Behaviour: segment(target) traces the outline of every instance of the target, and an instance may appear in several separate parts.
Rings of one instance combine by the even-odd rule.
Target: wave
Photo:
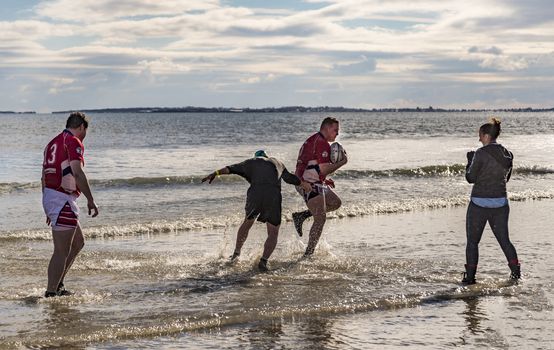
[[[113,238],[138,235],[177,233],[184,231],[196,231],[212,229],[224,229],[240,224],[243,218],[242,212],[231,215],[208,218],[186,218],[174,220],[145,223],[134,223],[118,225],[85,227],[84,233],[87,238]],[[328,219],[340,219],[370,215],[391,214],[415,211],[463,206],[468,205],[468,199],[466,195],[447,198],[428,198],[393,201],[370,201],[344,205],[338,210],[328,214]],[[0,233],[0,240],[51,240],[51,230],[40,230],[27,230],[5,231]],[[512,201],[519,201],[549,199],[554,199],[554,190],[539,191],[535,190],[528,190],[519,192],[511,192],[508,197]],[[292,221],[292,209],[285,209],[283,213],[283,223]]]
[[[452,177],[463,176],[465,172],[465,164],[452,164],[450,165],[434,165],[409,168],[400,168],[380,170],[339,170],[332,176],[341,179],[352,179],[403,177]],[[205,175],[192,175],[190,176],[174,176],[140,177],[111,179],[89,180],[92,186],[98,188],[124,188],[170,186],[177,186],[196,185],[200,184]],[[554,168],[534,165],[532,166],[522,166],[514,168],[514,176],[537,176],[554,174]],[[25,183],[13,182],[0,183],[0,195],[18,191],[41,188],[40,182],[29,182]],[[216,181],[227,183],[240,183],[246,181],[240,177],[235,175],[223,176]]]
[[[117,179],[93,179],[89,180],[92,187],[99,188],[146,187],[152,187],[174,185],[193,185],[200,184],[205,175],[191,176],[170,176],[148,177],[119,178]],[[42,186],[40,182],[28,182],[26,183],[10,182],[8,183],[0,183],[0,194],[4,194],[17,191],[31,189],[38,189]],[[234,175],[229,176],[223,176],[218,179],[218,182],[233,183],[237,183],[245,181],[241,177]]]
[[[466,167],[466,164],[453,164],[449,165],[433,165],[410,168],[400,168],[381,170],[338,170],[335,175],[337,178],[352,179],[371,178],[394,177],[449,177],[464,176]],[[528,176],[554,174],[554,168],[539,166],[533,165],[535,166],[521,166],[514,168],[513,175]]]
[[[335,177],[349,179],[371,178],[394,177],[423,177],[446,176],[454,176],[463,175],[465,171],[465,165],[461,164],[455,164],[451,165],[434,165],[411,168],[400,168],[380,170],[340,170],[335,173]]]

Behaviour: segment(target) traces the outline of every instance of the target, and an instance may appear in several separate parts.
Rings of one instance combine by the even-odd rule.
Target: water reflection
[[[267,349],[273,349],[279,347],[280,341],[281,338],[284,334],[281,321],[273,321],[271,322],[265,322],[251,326],[248,330],[246,335],[247,341],[254,349],[260,348]]]
[[[330,348],[333,344],[336,348],[336,340],[333,336],[332,330],[333,326],[333,322],[327,319],[317,318],[313,318],[311,319],[307,319],[303,324],[305,328],[301,329],[305,335],[305,349],[315,349]]]
[[[50,335],[58,339],[63,339],[66,341],[90,328],[90,324],[84,320],[80,311],[66,304],[62,300],[62,296],[57,300],[52,300],[52,302],[47,305],[44,311],[44,329],[47,333],[47,337]],[[85,346],[76,344],[73,342],[64,344],[63,341],[60,343],[52,342],[52,344],[45,347],[41,345],[41,349],[85,349]]]
[[[471,339],[475,339],[474,338],[487,332],[483,329],[482,322],[487,320],[486,314],[482,306],[478,296],[473,296],[462,299],[465,303],[466,308],[462,313],[466,324],[466,328],[460,338],[462,344],[469,344]]]
[[[463,313],[465,319],[467,330],[473,335],[485,332],[484,331],[481,326],[481,322],[487,319],[484,312],[482,307],[478,304],[480,304],[479,298],[476,296],[474,297],[470,297],[463,299],[466,304],[466,309]]]

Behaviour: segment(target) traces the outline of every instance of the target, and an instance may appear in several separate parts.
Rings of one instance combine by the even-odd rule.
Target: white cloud
[[[190,11],[207,10],[218,6],[217,0],[114,0],[56,0],[54,1],[44,1],[35,7],[38,15],[58,20],[89,23],[92,22],[103,22],[118,18],[142,16],[162,16],[173,15]]]
[[[186,65],[175,63],[170,58],[166,57],[162,57],[162,58],[150,61],[146,60],[139,61],[138,65],[140,68],[142,73],[147,72],[150,74],[159,75],[164,75],[184,73],[190,71],[190,67]]]
[[[490,57],[486,57],[480,64],[481,67],[487,68],[491,68],[502,71],[513,71],[520,70],[524,69],[528,67],[528,63],[526,59],[522,58],[514,58],[506,56],[494,56]]]
[[[50,95],[56,95],[63,92],[72,91],[79,91],[84,89],[83,87],[71,86],[76,80],[72,78],[62,77],[54,77],[56,78],[49,79],[51,87],[47,90]]]
[[[383,89],[381,94],[371,90],[372,102],[359,97],[358,105],[379,105],[379,101],[418,101],[412,96],[406,96],[408,90],[394,87],[405,82],[416,84],[431,83],[454,89],[472,89],[471,84],[505,84],[531,86],[530,76],[538,78],[554,74],[554,23],[546,14],[553,14],[546,0],[533,0],[529,3],[510,0],[358,0],[310,1],[322,5],[317,9],[303,10],[236,7],[214,0],[155,0],[54,0],[41,2],[34,8],[35,16],[28,20],[0,21],[0,66],[7,75],[13,75],[16,86],[31,86],[12,90],[10,97],[0,98],[5,106],[22,99],[16,94],[25,94],[25,99],[33,102],[33,80],[62,99],[62,91],[77,94],[83,88],[83,98],[94,97],[85,94],[90,87],[103,87],[93,91],[112,91],[116,96],[121,89],[162,89],[165,84],[191,86],[199,93],[234,93],[233,97],[259,89],[273,89],[272,104],[279,103],[275,98],[295,99],[285,94],[291,91],[322,91],[321,96],[332,90],[343,91],[347,102],[376,84]],[[74,82],[55,81],[59,77],[70,77]],[[245,105],[252,100],[244,96]]]
[[[241,83],[250,84],[257,84],[263,82],[269,82],[273,81],[278,78],[277,77],[277,76],[271,73],[263,76],[251,76],[242,78],[239,80]]]

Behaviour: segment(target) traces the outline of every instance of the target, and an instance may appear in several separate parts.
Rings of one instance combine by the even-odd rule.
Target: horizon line
[[[147,113],[199,113],[206,112],[223,113],[227,112],[242,113],[264,112],[266,113],[277,112],[418,112],[422,111],[427,112],[493,112],[497,111],[510,112],[535,112],[554,111],[554,107],[537,108],[529,107],[484,108],[445,108],[429,106],[427,107],[386,107],[362,108],[338,106],[299,106],[263,107],[206,107],[192,106],[170,107],[117,107],[95,108],[70,109],[46,112],[26,111],[0,111],[0,114],[54,114],[69,113],[78,111],[92,113],[119,113],[124,112]]]

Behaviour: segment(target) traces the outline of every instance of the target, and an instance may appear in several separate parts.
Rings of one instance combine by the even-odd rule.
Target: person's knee
[[[71,245],[69,244],[59,243],[54,245],[54,254],[55,254],[59,256],[67,257],[69,254],[71,250]]]
[[[82,232],[80,227],[78,227],[73,238],[72,247],[75,250],[79,251],[83,248],[85,244],[84,240],[84,236]]]
[[[338,209],[340,208],[342,204],[342,200],[341,199],[337,197],[335,201],[334,202],[334,210]]]
[[[84,248],[85,244],[84,239],[81,239],[76,242],[74,242],[74,249],[78,251],[80,251]]]
[[[314,221],[314,223],[323,224],[325,223],[326,219],[326,213],[322,212],[324,213],[317,213],[313,215]]]

